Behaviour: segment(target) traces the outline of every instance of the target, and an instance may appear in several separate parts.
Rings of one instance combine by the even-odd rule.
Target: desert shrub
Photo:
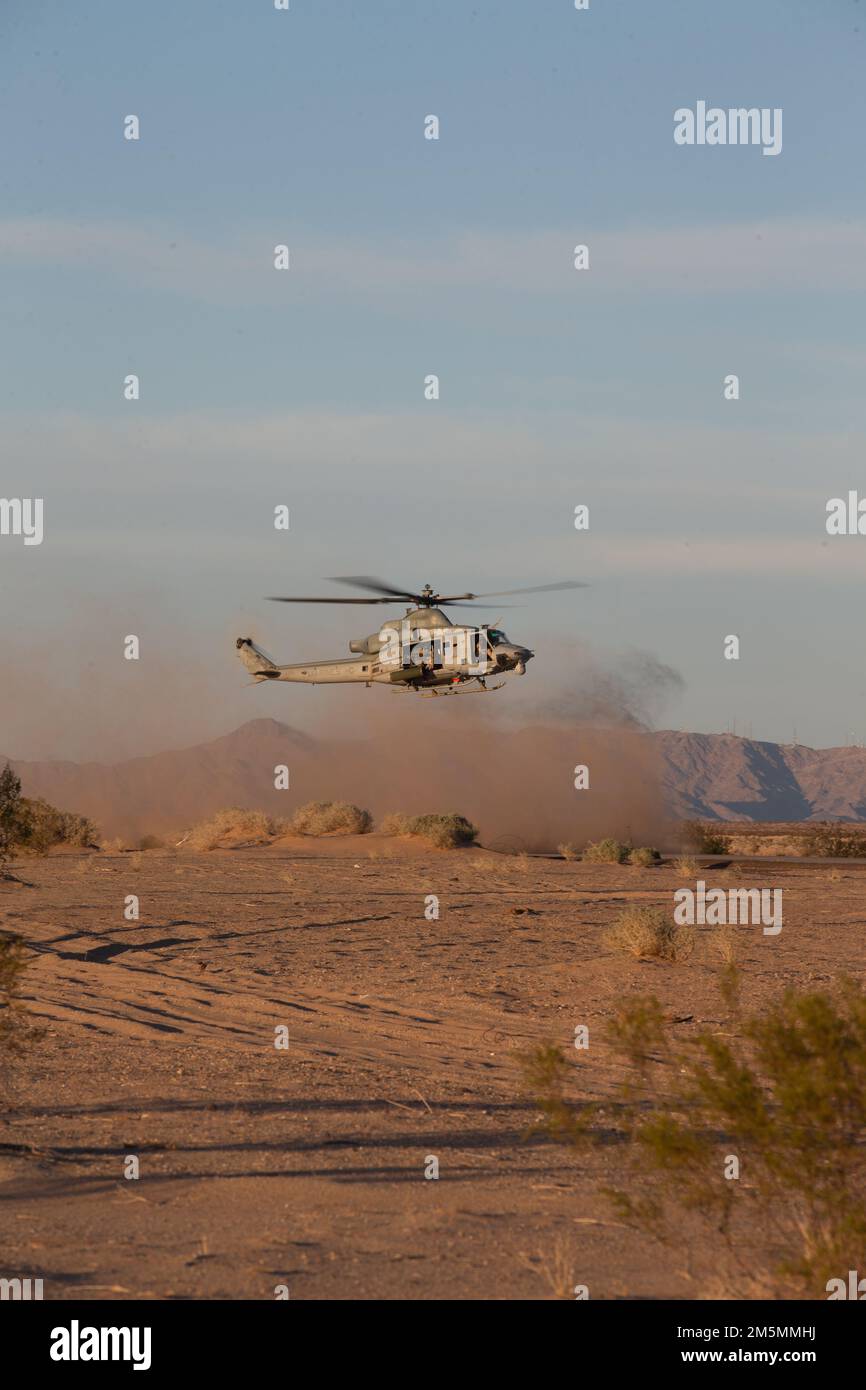
[[[274,836],[284,832],[285,823],[262,812],[235,807],[221,810],[209,819],[193,827],[187,841],[196,850],[213,850],[227,837],[255,843],[265,843]]]
[[[463,816],[456,813],[431,813],[413,818],[411,825],[410,834],[427,840],[433,846],[439,848],[451,848],[471,844],[476,839],[478,832],[477,828]]]
[[[82,848],[96,847],[98,837],[97,829],[87,818],[75,813],[58,810],[41,798],[20,798],[15,830],[17,846],[25,852],[40,855],[47,854],[52,847],[61,844]]]
[[[562,843],[557,846],[558,852],[563,859],[570,862],[576,859],[578,855],[577,847],[570,843]]]
[[[829,823],[825,822],[810,828],[800,841],[800,854],[822,857],[866,857],[866,835]]]
[[[604,1123],[595,1129],[585,1120],[586,1108],[566,1099],[572,1066],[561,1049],[546,1043],[523,1063],[527,1083],[534,1086],[545,1124],[553,1136],[571,1142],[610,1142],[610,1125],[615,1123],[628,1146],[633,1182],[628,1192],[607,1190],[622,1220],[665,1245],[681,1248],[692,1222],[701,1226],[705,1239],[689,1242],[696,1260],[705,1260],[704,1287],[713,1279],[739,1298],[771,1289],[774,1295],[826,1296],[828,1279],[845,1277],[866,1241],[866,995],[861,985],[846,980],[835,993],[789,991],[751,1017],[735,1012],[724,1033],[704,1031],[685,1041],[675,1038],[657,998],[630,1000],[614,1018],[607,1038],[627,1067],[620,1088],[622,1104],[605,1106]],[[746,1180],[734,1181],[729,1163],[734,1155]]]
[[[523,1265],[547,1284],[550,1298],[563,1301],[574,1301],[577,1275],[576,1270],[580,1268],[581,1258],[575,1247],[574,1242],[559,1236],[553,1241],[552,1246],[538,1251],[533,1255],[523,1254],[520,1258]]]
[[[0,876],[5,876],[5,867],[8,862],[15,843],[15,831],[21,800],[21,785],[20,780],[7,762],[0,776]]]
[[[629,853],[630,847],[612,838],[605,838],[595,842],[588,843],[584,849],[582,857],[585,862],[596,863],[624,863]]]
[[[5,1042],[12,1028],[12,1017],[11,1012],[19,1006],[20,978],[26,967],[24,944],[21,938],[3,935],[0,939],[0,1038]]]
[[[659,861],[660,857],[658,853],[655,849],[648,847],[636,847],[631,850],[628,855],[628,864],[640,867],[652,867]]]
[[[699,853],[710,854],[726,854],[731,852],[731,843],[729,838],[721,834],[714,828],[699,821],[685,821],[681,828],[682,839],[685,846],[690,849]]]
[[[673,860],[672,864],[674,868],[678,873],[688,877],[696,875],[701,867],[700,863],[696,857],[692,855],[680,855]]]
[[[611,948],[634,956],[640,959],[657,959],[675,962],[688,958],[694,946],[694,931],[689,927],[676,924],[670,915],[662,909],[648,906],[632,905],[623,910],[609,929],[605,932],[604,939]]]
[[[26,1013],[20,997],[22,978],[27,966],[26,949],[21,938],[14,936],[0,936],[0,1066],[5,1067],[11,1059],[24,1051],[28,1039],[38,1033],[27,1022]]]
[[[433,813],[412,817],[397,813],[392,813],[383,819],[381,827],[383,833],[426,839],[433,847],[444,849],[459,847],[473,843],[478,834],[477,828],[463,816],[456,813]]]
[[[67,844],[78,847],[94,847],[97,841],[97,828],[86,818],[75,813],[58,810],[41,798],[33,799],[22,797],[20,780],[7,764],[0,776],[0,870],[15,849],[34,854],[46,854],[56,844]]]
[[[80,847],[97,847],[99,836],[98,830],[94,823],[87,818],[76,813],[60,811],[60,842]]]
[[[372,818],[369,812],[347,802],[333,802],[324,801],[309,803],[295,811],[288,826],[292,834],[315,836],[329,834],[351,835],[368,833],[372,824]]]

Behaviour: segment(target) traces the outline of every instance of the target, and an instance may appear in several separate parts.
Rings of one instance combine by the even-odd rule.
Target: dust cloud
[[[603,660],[584,652],[570,686],[509,706],[509,691],[429,698],[377,688],[332,690],[274,686],[251,690],[239,682],[221,681],[232,694],[222,697],[193,661],[152,660],[148,670],[118,671],[112,686],[96,685],[87,671],[78,671],[78,684],[29,685],[20,665],[2,698],[27,703],[28,720],[45,719],[51,750],[27,762],[3,734],[4,752],[14,759],[27,793],[92,817],[106,837],[180,833],[194,821],[228,805],[258,807],[282,816],[309,800],[347,799],[380,816],[388,812],[458,811],[480,826],[482,843],[493,848],[543,850],[608,834],[650,844],[663,836],[664,814],[657,754],[647,732],[650,715],[680,684],[676,673],[643,655]],[[290,767],[290,791],[274,791],[273,770],[281,762]],[[575,768],[588,768],[589,787],[575,790]],[[302,723],[287,713],[300,707],[305,713]],[[215,738],[221,722],[235,731]],[[128,756],[137,742],[140,756]]]

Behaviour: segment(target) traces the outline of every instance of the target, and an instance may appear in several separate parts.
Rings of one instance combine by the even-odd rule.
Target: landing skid
[[[501,688],[505,685],[504,681],[489,687],[482,678],[473,678],[473,682],[478,681],[468,689],[469,682],[462,682],[443,687],[435,687],[428,689],[423,689],[416,687],[401,687],[404,692],[407,688],[414,689],[416,693],[424,697],[429,698],[472,693],[490,693]]]

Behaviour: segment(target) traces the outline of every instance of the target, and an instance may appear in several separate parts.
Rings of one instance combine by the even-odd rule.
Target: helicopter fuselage
[[[401,618],[385,621],[376,633],[350,641],[351,658],[277,665],[248,638],[238,638],[236,644],[242,662],[257,683],[269,680],[314,684],[386,684],[393,688],[421,690],[447,687],[458,688],[473,680],[483,689],[487,678],[508,673],[523,674],[533,654],[529,649],[510,642],[505,633],[486,624],[480,627],[452,623],[439,608],[416,608]]]

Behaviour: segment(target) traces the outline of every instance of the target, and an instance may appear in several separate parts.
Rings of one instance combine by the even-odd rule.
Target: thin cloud
[[[59,264],[110,273],[136,285],[215,303],[272,303],[285,293],[398,295],[448,289],[548,294],[612,292],[725,293],[748,291],[866,289],[866,221],[794,218],[710,226],[600,230],[581,226],[513,234],[478,229],[434,238],[427,231],[416,239],[370,238],[347,241],[318,236],[311,228],[240,228],[227,240],[212,241],[180,235],[169,226],[27,218],[0,219],[0,265]],[[283,274],[273,270],[273,247],[280,241],[290,245],[292,270]],[[573,267],[573,249],[579,242],[590,247],[590,270],[577,272]]]

